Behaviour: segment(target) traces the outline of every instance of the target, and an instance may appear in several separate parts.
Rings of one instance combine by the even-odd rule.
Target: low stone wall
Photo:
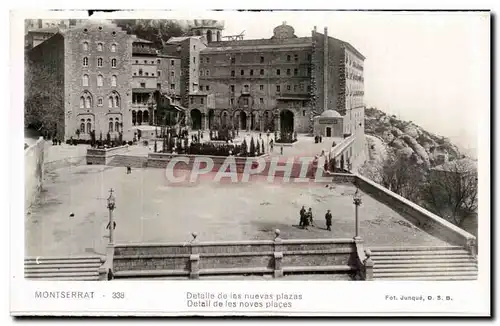
[[[110,148],[104,149],[88,148],[86,155],[87,164],[91,164],[104,165],[108,164],[115,155],[120,154],[126,153],[128,150],[128,145],[121,146]]]
[[[325,173],[325,177],[332,177],[332,182],[336,184],[348,183],[353,184],[355,183],[356,179],[356,175],[347,173],[334,173],[327,171]]]
[[[25,176],[25,209],[29,208],[33,203],[36,199],[41,189],[43,180],[44,170],[44,162],[45,142],[42,136],[34,144],[25,149],[24,154]]]
[[[476,238],[471,234],[467,232],[438,216],[397,194],[392,192],[369,179],[360,175],[356,175],[355,184],[364,192],[371,195],[378,200],[386,204],[399,212],[411,222],[423,230],[438,238],[453,244],[463,246],[470,251],[475,252]]]
[[[222,275],[273,274],[276,278],[291,273],[308,273],[321,272],[344,273],[356,273],[358,266],[357,252],[355,243],[353,239],[337,239],[285,240],[280,238],[277,231],[278,236],[273,240],[202,242],[193,241],[188,243],[160,244],[132,244],[116,245],[114,249],[113,266],[113,274],[115,278],[157,276],[188,276],[192,278],[197,278],[201,275]]]
[[[54,171],[52,170],[74,166],[82,165],[86,163],[86,156],[76,156],[74,157],[70,157],[59,160],[57,160],[49,162],[45,162],[44,167],[44,171],[47,172]]]
[[[330,158],[336,158],[338,157],[354,142],[356,135],[352,135],[344,139],[338,144],[330,150]]]

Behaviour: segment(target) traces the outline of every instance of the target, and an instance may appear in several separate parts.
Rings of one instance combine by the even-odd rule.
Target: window
[[[230,86],[231,93],[234,93],[235,91],[235,86],[233,85]]]
[[[280,69],[277,69],[276,74],[279,75],[280,75]]]
[[[80,98],[80,108],[91,108],[92,104],[92,100],[91,96],[89,92],[84,92]]]
[[[103,99],[104,98],[100,97],[98,99],[98,106],[103,106]]]
[[[83,50],[86,51],[88,50],[88,42],[84,42],[83,45]]]
[[[294,61],[297,62],[298,60],[298,54],[295,54],[294,57]]]
[[[85,99],[82,95],[82,97],[80,97],[80,108],[84,108],[85,106]]]
[[[98,75],[97,78],[97,85],[98,87],[102,87],[103,85],[103,77],[102,75]]]
[[[205,87],[207,92],[208,90],[209,92],[209,85],[208,85]]]
[[[254,71],[252,70],[250,70],[250,76],[253,76]]]
[[[171,71],[170,75],[172,76],[170,77],[175,77],[175,72],[173,71]]]
[[[245,92],[249,92],[249,85],[244,85],[244,90]]]
[[[140,62],[137,60],[134,62],[137,64]]]
[[[102,43],[98,43],[97,46],[97,51],[103,51],[103,44]]]
[[[233,105],[234,105],[234,99],[230,99],[230,104]]]
[[[157,76],[160,77],[161,75],[161,71],[158,70],[157,72]]]
[[[262,55],[260,58],[260,63],[264,63],[264,58]]]
[[[244,74],[244,70],[241,70],[240,74],[243,76]]]
[[[140,83],[141,88],[145,88],[146,84],[144,83]]]
[[[91,119],[90,121],[90,119],[87,119],[87,133],[91,134],[90,133],[92,129]]]
[[[231,72],[231,76],[234,77],[235,76],[235,72],[233,69]]]
[[[235,62],[235,57],[231,57],[231,64],[234,64]]]
[[[173,60],[170,61],[172,67],[173,66],[175,65],[175,61]]]
[[[260,75],[264,75],[264,69],[260,69]]]
[[[81,133],[85,133],[85,120],[83,119],[81,119],[80,127],[80,131]]]
[[[113,121],[113,119],[112,118],[108,119],[110,120],[108,126],[108,130],[109,132],[113,132],[113,124],[114,126]]]
[[[196,62],[196,57],[193,57],[193,64],[197,63]]]
[[[97,61],[97,65],[98,67],[102,67],[103,63],[103,59],[102,58],[98,58]]]
[[[89,76],[85,74],[86,75],[83,75],[82,81],[82,85],[85,86],[89,86]]]
[[[116,44],[112,44],[111,47],[111,52],[116,52]]]
[[[296,67],[294,70],[294,76],[297,76],[298,74],[298,70]]]
[[[304,116],[305,118],[306,114],[306,110],[303,110],[302,112],[302,116]]]
[[[190,104],[194,104],[194,99],[192,96],[190,99]]]
[[[287,72],[286,72],[288,76],[291,75],[291,69],[287,69]]]
[[[84,67],[88,67],[88,57],[84,57],[83,60],[83,65]]]
[[[262,98],[260,98],[260,104],[263,104],[264,103],[264,99]]]
[[[193,45],[193,50],[196,50],[196,45]]]
[[[144,60],[144,64],[147,64],[147,60]]]
[[[151,64],[154,64],[154,61],[151,61]]]
[[[117,63],[117,61],[114,57],[111,61],[111,66],[115,68]]]
[[[206,63],[210,63],[210,59],[208,56],[206,59]]]
[[[312,70],[309,66],[307,72],[308,70],[308,76],[311,76]]]
[[[117,118],[115,118],[115,131],[118,132],[120,131],[120,126],[119,119]]]
[[[260,85],[259,87],[260,91],[263,91],[264,89],[264,85]]]
[[[208,76],[209,76],[210,72],[209,74],[209,70],[206,70],[205,75]]]
[[[310,92],[311,91],[311,87],[309,84],[307,87],[307,92]]]
[[[145,76],[149,76],[149,73],[147,72],[145,72]]]
[[[117,85],[117,76],[115,75],[114,74],[111,78],[111,86],[116,87]]]
[[[120,102],[118,93],[114,92],[112,92],[108,99],[108,106],[111,108],[115,107],[119,107],[120,106]]]
[[[243,98],[243,105],[247,106],[249,103],[249,99],[247,98]]]
[[[307,57],[308,61],[311,61],[312,56],[310,55],[312,54],[308,54]]]
[[[200,76],[203,76],[203,70],[200,70]]]
[[[141,69],[139,69],[139,76],[142,76],[143,74],[143,70]]]
[[[204,104],[204,98],[202,98],[204,97],[200,98],[200,103],[203,104]]]
[[[291,60],[291,56],[289,55],[287,55],[287,62],[290,62]]]
[[[170,89],[175,89],[175,84],[170,84]]]
[[[200,88],[200,91],[203,91],[203,86],[201,84],[199,88]]]
[[[157,83],[157,89],[161,89],[161,83]]]
[[[298,85],[294,85],[294,92],[297,92],[298,89]]]
[[[287,91],[290,91],[291,89],[291,85],[287,85]]]
[[[157,61],[157,64],[161,64],[161,60],[159,58]]]
[[[276,92],[280,92],[280,85],[276,85]]]

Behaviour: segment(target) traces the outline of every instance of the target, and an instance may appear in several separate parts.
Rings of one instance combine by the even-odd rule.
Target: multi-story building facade
[[[242,129],[266,131],[271,130],[281,130],[303,132],[311,132],[313,117],[330,108],[340,113],[344,117],[343,134],[349,134],[363,127],[364,114],[363,95],[363,62],[365,58],[350,44],[328,36],[326,27],[323,35],[314,28],[311,37],[297,37],[292,27],[284,24],[275,28],[273,36],[269,39],[225,41],[207,43],[207,47],[201,50],[199,62],[199,97],[214,95],[214,107],[210,107],[211,101],[199,99],[196,107],[189,106],[191,125],[209,128],[220,125],[224,125]],[[202,100],[205,105],[199,105]]]

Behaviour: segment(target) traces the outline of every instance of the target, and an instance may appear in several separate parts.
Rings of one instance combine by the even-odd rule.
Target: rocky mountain
[[[447,138],[436,135],[425,130],[411,121],[405,121],[398,119],[395,115],[390,116],[382,111],[375,108],[367,108],[365,111],[365,131],[369,148],[370,155],[370,159],[380,161],[389,155],[394,155],[397,157],[407,157],[412,156],[416,159],[418,163],[423,164],[428,168],[462,157],[460,149]]]

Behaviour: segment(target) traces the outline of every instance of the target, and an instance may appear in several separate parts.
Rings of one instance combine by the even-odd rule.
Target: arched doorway
[[[200,110],[196,109],[192,109],[190,114],[192,123],[192,128],[193,130],[197,130],[201,129],[201,114]]]
[[[221,40],[221,32],[219,31],[217,31],[217,42],[220,42]]]
[[[136,116],[137,125],[141,125],[143,120],[142,117],[142,111],[137,111],[137,118]]]
[[[143,116],[142,118],[144,123],[147,124],[148,124],[149,120],[149,113],[147,110],[143,112]]]
[[[291,111],[287,110],[283,110],[280,114],[280,123],[281,131],[284,132],[293,132],[294,130],[294,115]]]
[[[212,108],[210,111],[209,109],[208,117],[209,129],[211,130],[214,126],[214,111]]]
[[[207,41],[208,43],[212,42],[212,32],[213,31],[209,30],[207,32]]]
[[[222,127],[227,127],[228,125],[228,113],[225,111],[224,111],[221,116],[221,123]]]
[[[247,129],[247,114],[243,111],[241,111],[240,114],[240,129],[245,130]]]
[[[136,119],[137,117],[136,111],[134,109],[132,112],[132,125],[135,126],[137,121]]]

